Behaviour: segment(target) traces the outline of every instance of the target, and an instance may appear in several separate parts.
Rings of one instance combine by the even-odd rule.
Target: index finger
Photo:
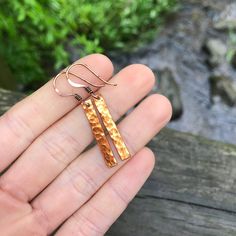
[[[32,143],[34,139],[55,122],[75,107],[79,103],[72,96],[66,99],[59,96],[54,90],[52,85],[52,81],[50,81],[41,88],[14,106],[0,118],[0,144],[1,148],[0,153],[1,158],[0,165],[0,172],[10,165],[28,146]],[[108,80],[111,76],[113,72],[113,66],[110,60],[106,56],[99,54],[92,54],[79,60],[79,62],[86,64],[91,68],[105,80]],[[83,76],[92,80],[90,71],[84,71]],[[88,96],[85,92],[81,90],[79,95]],[[77,67],[73,70],[76,71]],[[77,69],[81,71],[81,68]]]

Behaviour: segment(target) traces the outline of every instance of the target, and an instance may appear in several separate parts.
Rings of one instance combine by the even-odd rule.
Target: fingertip
[[[136,153],[132,160],[135,164],[135,170],[140,172],[141,175],[141,172],[144,177],[145,175],[145,179],[149,176],[153,169],[155,165],[155,156],[151,149],[150,149],[147,147],[143,147],[140,151]]]
[[[156,160],[155,155],[151,149],[147,147],[144,147],[141,151],[143,156],[145,159],[145,164],[147,165],[147,169],[151,172],[153,169],[155,165]]]
[[[164,125],[168,123],[170,121],[172,114],[172,106],[168,98],[160,94],[152,94],[147,98],[147,102],[151,103],[149,104],[151,111],[151,116],[155,119],[158,124],[163,123]]]
[[[147,66],[143,64],[132,64],[124,68],[127,70],[125,71],[130,71],[130,79],[132,79],[136,82],[138,82],[142,83],[143,86],[148,86],[150,91],[153,87],[155,83],[155,76],[152,70]]]

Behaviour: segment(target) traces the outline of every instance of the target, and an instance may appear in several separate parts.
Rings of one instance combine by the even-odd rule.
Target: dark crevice
[[[198,207],[203,208],[219,211],[220,211],[230,214],[235,214],[236,216],[236,211],[229,210],[216,207],[208,206],[201,204],[187,201],[175,199],[168,198],[156,196],[150,195],[137,195],[136,198],[143,199],[148,199],[146,198],[152,199],[156,199],[168,201],[173,202],[189,205]]]

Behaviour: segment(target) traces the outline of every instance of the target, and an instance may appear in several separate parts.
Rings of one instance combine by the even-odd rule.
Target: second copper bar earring
[[[129,158],[130,156],[129,152],[125,144],[117,127],[115,123],[112,118],[104,99],[101,95],[97,95],[97,98],[91,98],[93,99],[98,111],[100,115],[105,128],[108,132],[121,159],[121,160],[125,160]]]
[[[104,99],[100,94],[95,94],[91,88],[87,85],[82,84],[75,82],[71,80],[70,75],[74,76],[91,85],[98,88],[105,85],[101,85],[95,84],[77,75],[70,70],[76,66],[80,66],[85,68],[101,81],[106,84],[115,86],[115,84],[108,82],[103,79],[92,70],[85,64],[81,63],[75,63],[65,69],[65,70],[55,77],[53,83],[54,89],[59,95],[64,97],[69,96],[74,96],[81,104],[92,130],[93,135],[97,142],[103,156],[105,162],[108,167],[114,167],[118,163],[112,150],[111,145],[105,132],[106,131],[110,137],[113,144],[121,160],[125,160],[129,158],[130,154],[127,148],[115,123],[112,118]],[[67,82],[73,87],[78,88],[84,88],[90,95],[89,99],[84,100],[80,95],[76,93],[66,94],[61,93],[56,85],[58,79],[62,74],[66,75]]]
[[[105,162],[108,167],[112,167],[116,165],[118,163],[117,162],[114,156],[109,143],[107,139],[103,128],[100,122],[93,104],[92,99],[87,99],[86,101],[82,102],[82,106],[85,112],[87,118],[89,122],[94,136],[103,155],[104,159]]]
[[[104,137],[105,133],[105,128],[112,141],[121,160],[125,160],[129,158],[130,154],[127,148],[115,123],[112,118],[104,99],[100,94],[94,94],[91,88],[87,86],[85,89],[92,97],[82,102],[82,106],[84,110],[89,122],[94,136],[102,153],[103,153],[104,159],[107,165],[110,167],[116,166],[117,162],[112,151],[109,143],[106,137]],[[85,64],[80,63],[76,63],[68,67],[66,71],[66,75],[67,79],[71,86],[77,87],[75,82],[74,84],[70,79],[69,76],[71,69],[75,66],[81,66],[85,68],[100,80],[106,84],[111,85],[116,85],[102,79],[101,77],[92,70]],[[97,117],[99,112],[100,117],[101,118]],[[98,122],[101,120],[102,124]]]

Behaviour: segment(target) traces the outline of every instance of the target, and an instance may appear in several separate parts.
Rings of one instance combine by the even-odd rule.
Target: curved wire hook
[[[73,67],[77,65],[80,66],[84,67],[85,68],[89,71],[101,81],[105,83],[106,84],[113,86],[117,86],[117,84],[109,82],[103,79],[95,72],[87,65],[82,63],[75,63],[66,68],[66,77],[69,83],[73,86],[70,82],[69,79],[70,81],[69,76],[69,74],[73,73],[69,71],[73,68]],[[90,82],[86,81],[88,83],[93,86],[95,85]],[[77,83],[73,82],[75,86],[75,84]],[[81,79],[80,76],[79,78]],[[95,87],[97,87],[96,85]]]
[[[89,86],[84,85],[76,82],[73,82],[69,77],[70,74],[93,86],[96,87],[103,87],[106,85],[101,85],[95,84],[81,77],[70,71],[74,66],[78,65],[84,67],[88,70],[101,81],[108,85],[117,86],[117,84],[109,82],[108,82],[100,77],[99,75],[89,68],[86,64],[80,63],[74,63],[68,67],[63,71],[56,75],[53,80],[53,86],[56,93],[61,96],[64,97],[74,96],[76,99],[80,101],[83,100],[81,96],[76,93],[71,93],[65,94],[67,93],[63,93],[57,88],[56,84],[59,77],[60,76],[64,74],[66,75],[66,78],[68,82],[72,87],[79,88],[83,88],[91,95],[95,98],[99,98],[98,97]]]
[[[66,74],[67,70],[65,71],[63,71],[56,75],[53,80],[53,86],[56,93],[63,97],[74,96],[79,94],[74,93],[70,93],[66,94],[61,92],[57,87],[56,84],[59,77],[60,76],[64,74]],[[74,82],[69,78],[67,78],[68,82],[72,87],[79,88],[86,88],[84,89],[88,88],[88,86]],[[104,87],[104,85],[102,85],[94,84],[90,82],[71,72],[68,73],[71,74],[76,77],[89,84],[95,87]]]
[[[59,95],[63,97],[75,96],[75,95],[74,93],[70,93],[66,94],[67,93],[62,93],[57,87],[57,81],[60,75],[61,76],[63,74],[65,74],[65,71],[63,71],[59,73],[53,78],[53,85],[55,92]]]
[[[59,95],[63,97],[67,97],[72,96],[76,98],[79,102],[83,100],[83,99],[79,94],[75,93],[63,93],[57,88],[56,84],[59,77],[60,76],[66,73],[65,71],[62,71],[53,78],[53,85],[55,92]],[[86,89],[87,86],[86,85],[78,84],[77,87],[84,88]]]
[[[65,74],[70,74],[76,77],[89,84],[95,87],[102,88],[100,87],[104,87],[104,85],[101,85],[92,83],[85,79],[77,75],[72,72],[68,71],[68,69],[66,69]],[[85,86],[76,82],[74,82],[68,77],[66,77],[69,84],[74,87],[79,88],[84,87],[88,87],[86,86]]]
[[[82,80],[95,87],[103,87],[106,85],[101,85],[93,84],[93,83],[86,80],[77,75],[70,71],[73,67],[77,65],[80,66],[84,67],[89,71],[96,77],[101,81],[108,85],[117,86],[117,84],[109,82],[103,79],[87,65],[82,63],[75,63],[66,68],[65,72],[68,83],[73,87],[77,88],[81,88],[81,84],[74,82],[69,78],[69,74],[71,74],[78,78],[80,78]],[[95,94],[93,90],[88,86],[83,86],[84,89],[85,87],[86,92],[87,92],[92,96],[97,99],[99,98],[99,96]]]

